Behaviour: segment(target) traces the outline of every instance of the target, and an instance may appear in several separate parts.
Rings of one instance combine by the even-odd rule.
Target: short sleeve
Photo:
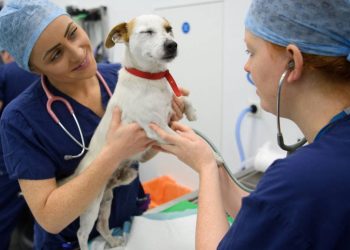
[[[50,158],[45,149],[37,138],[34,131],[20,113],[16,111],[5,113],[0,122],[0,131],[3,155],[5,166],[11,179],[29,179],[34,180],[54,178],[55,176],[55,167],[53,162]]]
[[[218,247],[219,250],[230,249],[249,250],[256,249],[262,250],[266,249],[271,250],[278,250],[282,249],[287,250],[297,250],[310,249],[309,244],[304,240],[302,235],[298,231],[278,210],[264,202],[256,200],[250,197],[247,197],[243,199],[242,207],[230,229],[220,243]]]

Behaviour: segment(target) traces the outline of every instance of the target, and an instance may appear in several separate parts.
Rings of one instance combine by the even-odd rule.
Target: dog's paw
[[[184,99],[184,105],[185,103],[184,113],[189,121],[193,121],[197,120],[196,110],[195,109],[190,102],[190,101],[185,98]]]
[[[190,121],[196,121],[197,119],[197,115],[195,110],[194,109],[190,111],[192,112],[185,112],[186,118]]]
[[[112,237],[107,240],[108,244],[111,248],[113,248],[125,245],[125,241],[123,237],[121,236],[116,236]]]

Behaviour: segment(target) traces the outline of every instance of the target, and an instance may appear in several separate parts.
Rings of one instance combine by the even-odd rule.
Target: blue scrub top
[[[21,215],[27,208],[23,197],[19,196],[20,189],[17,180],[10,180],[4,165],[2,154],[0,153],[0,193],[2,194],[0,197],[0,249],[8,249],[8,247],[10,242],[11,234],[16,226]],[[2,110],[15,98],[36,80],[39,79],[39,76],[28,72],[22,69],[14,62],[13,63],[5,64],[0,66],[0,99],[3,103],[3,106],[0,112],[0,116],[2,114]]]
[[[311,144],[301,148],[286,158],[274,162],[268,169],[257,186],[256,190],[243,200],[242,206],[232,226],[219,245],[218,249],[262,250],[266,249],[273,250],[295,250],[312,249],[325,250],[334,249],[341,250],[350,249],[350,123],[350,116],[345,116],[333,122],[327,128],[322,130],[322,134]]]
[[[9,104],[4,112],[0,125],[0,130],[6,168],[10,178],[14,180],[25,179],[38,180],[52,178],[59,180],[72,174],[78,165],[81,159],[64,160],[64,155],[74,155],[80,152],[81,148],[67,136],[63,130],[56,124],[48,113],[46,107],[47,98],[41,86],[40,80],[30,87],[18,98]],[[119,187],[114,190],[114,197],[110,219],[110,227],[122,226],[124,221],[129,220],[131,216],[140,214],[148,207],[144,206],[145,195],[138,178],[128,185]],[[58,235],[53,235],[46,232],[39,225],[35,223],[35,249],[62,249],[62,243],[67,242],[77,243],[76,233],[79,227],[79,219],[77,219]],[[72,107],[81,126],[85,141],[88,145],[95,130],[101,119],[92,111],[47,83],[49,89],[54,95],[61,96],[68,100]],[[52,105],[53,110],[63,124],[76,138],[80,138],[78,130],[72,117],[62,103],[57,102]],[[113,92],[118,78],[119,64],[99,64],[98,69]],[[103,106],[106,107],[110,96],[100,82]],[[94,229],[90,236],[94,237],[99,233]]]
[[[13,63],[5,64],[0,66],[0,100],[3,101],[3,108],[7,106],[7,104],[15,98],[35,81],[39,79],[39,75],[28,72],[19,67],[16,62],[11,62]]]

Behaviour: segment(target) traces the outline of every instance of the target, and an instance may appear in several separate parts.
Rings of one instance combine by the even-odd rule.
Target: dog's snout
[[[165,51],[168,53],[175,53],[177,49],[177,43],[173,41],[169,40],[167,40],[164,44]]]

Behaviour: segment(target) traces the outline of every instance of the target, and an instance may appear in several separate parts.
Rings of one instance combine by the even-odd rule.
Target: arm
[[[193,132],[190,128],[175,122],[172,127],[179,135],[171,135],[162,130],[157,126],[153,124],[150,126],[166,141],[170,144],[157,146],[157,148],[165,152],[171,153],[175,155],[182,161],[198,172],[200,181],[199,188],[199,193],[198,212],[196,234],[196,249],[215,249],[227,231],[229,227],[226,217],[225,206],[233,206],[234,208],[239,209],[240,205],[241,193],[235,193],[239,188],[231,185],[233,184],[226,178],[230,178],[218,168],[212,150],[207,143]],[[227,197],[227,188],[236,187],[228,192],[236,197],[228,202],[223,199]],[[227,207],[226,209],[231,210],[231,208]]]
[[[18,180],[23,194],[34,216],[40,225],[47,231],[54,234],[57,234],[67,226],[81,214],[98,195],[107,182],[117,164],[111,164],[103,158],[106,153],[101,153],[90,165],[88,168],[79,175],[61,186],[58,185],[55,179],[39,180]]]
[[[231,217],[235,218],[240,209],[242,204],[242,200],[245,196],[249,195],[249,193],[240,188],[237,184],[234,183],[223,167],[219,167],[220,183],[221,191],[224,195],[224,199],[223,199],[225,210]]]
[[[80,215],[98,195],[106,184],[109,178],[121,162],[131,156],[145,149],[152,141],[147,138],[145,133],[137,124],[120,125],[120,113],[117,109],[113,116],[112,121],[107,136],[107,142],[96,159],[80,174],[61,186],[58,186],[55,179],[39,180],[20,180],[19,182],[25,198],[33,214],[42,227],[52,233],[58,233],[68,225]]]
[[[208,249],[216,249],[220,241],[224,236],[228,230],[229,227],[224,207],[223,196],[220,187],[219,169],[218,169],[215,160],[210,163],[202,165],[203,169],[199,176],[200,180],[199,184],[198,205],[198,210],[196,230],[196,249],[204,250]]]

